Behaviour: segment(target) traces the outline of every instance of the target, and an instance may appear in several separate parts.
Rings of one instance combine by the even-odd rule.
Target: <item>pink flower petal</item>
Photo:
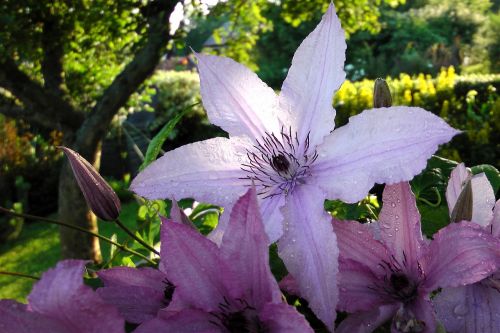
[[[149,199],[180,198],[189,197],[223,206],[236,199],[247,190],[248,180],[239,179],[247,175],[241,170],[241,163],[246,160],[246,150],[245,141],[238,139],[215,138],[204,141],[189,144],[168,152],[136,176],[131,185],[131,190],[140,195]]]
[[[427,250],[425,255],[420,262],[426,275],[426,279],[422,288],[429,292],[440,287],[455,287],[476,282],[485,278],[497,269],[500,245],[500,241],[476,224],[468,222],[461,222],[448,225],[437,233]]]
[[[500,326],[500,294],[498,290],[486,286],[480,283],[454,288],[447,288],[434,298],[434,302],[438,318],[442,323],[448,332],[459,333],[475,332],[488,333],[497,333]]]
[[[426,245],[423,239],[420,222],[420,215],[416,206],[416,201],[408,182],[403,182],[393,185],[386,185],[383,194],[383,205],[379,216],[380,234],[383,241],[400,265],[406,262],[405,266],[416,276],[418,273],[418,260],[420,257],[423,249]]]
[[[112,306],[107,304],[89,287],[83,284],[83,276],[85,261],[79,260],[66,260],[58,263],[56,268],[49,270],[42,275],[42,279],[35,284],[28,298],[31,309],[36,312],[58,320],[63,324],[72,328],[72,332],[103,332],[120,333],[124,332],[124,321],[119,315],[117,309]]]
[[[310,146],[314,147],[322,142],[324,137],[334,128],[334,122],[335,112],[332,107],[333,94],[340,86],[345,78],[344,66],[346,45],[345,40],[345,35],[332,3],[320,23],[315,29],[301,44],[294,55],[287,77],[283,84],[279,99],[280,107],[289,117],[281,120],[287,125],[291,123],[292,131],[298,131],[298,141],[304,143],[309,134]]]
[[[329,328],[333,330],[336,314],[335,309],[338,297],[337,284],[338,262],[338,249],[335,235],[331,223],[331,217],[323,210],[324,195],[317,187],[302,185],[295,188],[288,201],[282,211],[285,218],[284,234],[278,243],[279,254],[291,275],[295,278],[300,289],[300,294],[307,299],[312,310]]]
[[[214,124],[220,126],[232,136],[246,136],[251,139],[262,138],[266,132],[279,133],[280,128],[276,114],[277,97],[273,90],[260,80],[257,75],[244,66],[229,58],[197,54],[202,100],[210,121]]]
[[[245,291],[245,300],[258,310],[266,303],[271,302],[281,302],[281,294],[278,285],[271,272],[269,265],[269,250],[268,248],[269,240],[266,235],[260,214],[255,188],[252,188],[236,202],[231,212],[230,220],[220,247],[223,258],[229,264],[236,274],[241,288]]]
[[[103,300],[117,308],[126,321],[133,323],[141,323],[155,317],[159,309],[164,308],[170,300],[165,298],[166,280],[167,276],[161,271],[151,268],[143,268],[139,269],[127,267],[117,267],[98,272],[99,278],[104,282],[104,287],[97,289],[97,293]]]
[[[330,199],[340,199],[347,202],[355,202],[361,200],[375,183],[386,183],[391,184],[412,179],[418,173],[425,168],[428,159],[437,149],[439,144],[447,142],[458,133],[441,119],[431,113],[419,108],[405,107],[401,106],[368,110],[358,115],[351,117],[348,124],[333,131],[317,149],[319,155],[311,170],[316,183],[325,191]]]
[[[339,221],[334,219],[332,223],[337,236],[341,259],[350,259],[362,263],[373,271],[377,276],[381,276],[385,275],[385,270],[379,265],[383,261],[388,261],[390,255],[385,245],[374,238],[372,224],[362,224],[356,221]]]
[[[31,333],[35,332],[40,333],[68,333],[71,329],[55,319],[49,318],[34,312],[28,311],[27,306],[24,304],[19,303],[12,300],[0,300],[0,331],[3,333]]]
[[[274,243],[282,236],[283,232],[283,217],[281,212],[281,208],[285,205],[285,195],[276,195],[259,201],[261,209],[263,221],[265,227],[266,233],[269,237],[270,243]]]
[[[167,318],[156,318],[141,325],[133,332],[135,333],[219,333],[222,331],[216,325],[210,322],[214,318],[209,313],[193,309],[187,309],[171,315]]]
[[[176,223],[164,223],[161,228],[162,250],[161,248],[163,269],[168,272],[169,279],[176,287],[174,294],[188,304],[194,307],[208,311],[212,311],[217,309],[219,303],[223,301],[224,297],[229,296],[229,292],[226,288],[225,280],[230,279],[234,279],[229,270],[221,258],[219,250],[215,244],[190,227]]]
[[[342,321],[336,330],[337,333],[368,333],[373,332],[376,328],[392,318],[397,309],[397,305],[384,305],[369,311],[356,313],[348,316],[347,318]]]
[[[273,333],[301,333],[314,332],[302,314],[301,314],[293,307],[284,303],[267,303],[259,314],[259,318],[265,326],[266,332]]]
[[[402,308],[401,310],[410,315],[409,318],[403,318],[401,321],[398,317],[399,311],[397,312],[392,324],[392,328],[391,332],[394,332],[394,327],[396,323],[400,320],[402,327],[407,327],[407,332],[436,333],[436,317],[435,312],[433,306],[431,302],[427,296],[424,297],[419,297],[413,302]],[[399,332],[405,332],[405,330],[400,330]],[[405,319],[409,320],[405,322]]]
[[[339,302],[337,306],[337,310],[344,311],[351,313],[361,311],[367,311],[379,306],[385,302],[391,302],[392,300],[387,300],[379,293],[372,288],[381,283],[382,278],[377,276],[366,266],[358,262],[349,259],[343,260],[342,257],[339,261],[339,291]],[[342,236],[336,235],[340,238]]]

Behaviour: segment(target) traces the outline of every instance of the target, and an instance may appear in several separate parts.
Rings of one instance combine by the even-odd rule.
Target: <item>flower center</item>
[[[162,281],[165,285],[164,290],[164,298],[163,303],[167,306],[169,305],[172,299],[173,294],[175,290],[175,286],[167,279],[165,279]]]
[[[315,150],[310,149],[309,142],[309,133],[304,143],[299,142],[297,133],[293,134],[290,127],[287,133],[283,127],[278,136],[273,133],[266,133],[264,137],[256,141],[256,145],[251,149],[247,150],[248,163],[242,165],[242,170],[247,171],[247,176],[241,178],[250,180],[255,184],[258,194],[263,198],[265,198],[283,194],[287,195],[299,183],[304,183],[306,178],[310,175],[310,165],[316,160],[318,156]]]
[[[424,332],[426,325],[424,321],[417,319],[413,312],[408,309],[403,305],[396,313],[394,317],[392,322],[393,330],[397,332],[410,333],[415,333]]]
[[[255,308],[251,306],[244,300],[238,299],[238,305],[232,305],[225,297],[223,302],[219,304],[219,312],[212,312],[211,314],[215,319],[210,321],[210,322],[225,331],[231,333],[268,333],[269,331],[260,320]]]

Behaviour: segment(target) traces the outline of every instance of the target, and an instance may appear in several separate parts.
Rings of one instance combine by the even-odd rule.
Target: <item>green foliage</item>
[[[422,74],[412,77],[406,74],[402,74],[397,78],[386,78],[393,97],[393,105],[400,105],[419,106],[438,115],[447,121],[452,126],[465,132],[458,136],[442,152],[445,157],[464,162],[468,165],[474,165],[484,163],[495,165],[500,165],[500,157],[498,153],[500,149],[500,101],[497,91],[500,87],[500,75],[479,75],[457,76],[452,67],[442,70],[436,77]],[[336,122],[338,126],[345,124],[349,117],[372,107],[372,94],[374,82],[370,80],[364,80],[359,82],[346,81],[334,97],[334,106],[337,111]]]

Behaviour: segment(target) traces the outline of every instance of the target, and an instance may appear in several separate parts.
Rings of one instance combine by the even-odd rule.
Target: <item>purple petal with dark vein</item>
[[[258,310],[267,302],[281,302],[281,294],[277,283],[271,272],[269,265],[269,240],[265,232],[261,217],[256,195],[255,188],[250,188],[247,193],[238,200],[231,211],[230,220],[220,247],[222,256],[226,262],[233,270],[237,276],[240,286],[245,292],[245,300]]]

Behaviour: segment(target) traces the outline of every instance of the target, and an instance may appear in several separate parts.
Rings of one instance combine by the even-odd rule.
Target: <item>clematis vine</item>
[[[83,284],[83,276],[85,261],[77,260],[66,260],[58,263],[56,267],[44,273],[40,281],[36,283],[28,298],[29,304],[23,304],[10,300],[0,300],[0,332],[5,333],[30,333],[34,332],[43,333],[90,333],[108,332],[113,333],[124,333],[125,322],[114,307],[105,303],[91,288]]]
[[[479,282],[469,285],[443,289],[441,293],[433,299],[436,309],[438,318],[443,324],[448,332],[456,333],[461,332],[476,332],[493,333],[498,332],[500,325],[500,271],[498,270]],[[495,203],[495,199],[492,187],[484,173],[473,176],[462,162],[452,172],[448,185],[446,195],[451,216],[454,212],[462,210],[456,205],[464,205],[470,207],[470,221],[481,226],[498,240],[497,245],[497,260],[500,261],[500,200]],[[468,197],[469,203],[464,202],[464,197]]]
[[[268,240],[260,217],[255,190],[251,188],[235,205],[231,213],[229,222],[220,247],[190,227],[179,223],[166,223],[162,225],[162,246],[164,250],[162,260],[170,280],[176,287],[170,306],[159,311],[157,318],[147,321],[137,328],[136,333],[189,332],[295,332],[300,333],[312,331],[304,317],[291,306],[283,302],[279,288],[269,268]]]
[[[375,183],[393,183],[410,179],[424,168],[427,160],[440,144],[447,142],[458,132],[430,112],[414,107],[393,107],[368,110],[351,118],[347,125],[334,130],[335,111],[332,107],[332,96],[344,81],[345,37],[332,3],[318,26],[302,43],[296,52],[279,96],[250,70],[228,58],[197,54],[203,104],[211,122],[229,133],[229,138],[216,138],[187,145],[169,152],[148,167],[133,180],[131,189],[138,194],[151,199],[179,197],[189,197],[223,206],[228,212],[234,203],[253,183],[256,187],[267,234],[271,243],[278,240],[279,253],[313,311],[332,330],[335,322],[335,306],[338,296],[336,282],[338,249],[328,214],[323,211],[324,198],[355,202],[363,198]],[[210,236],[216,243],[220,243],[228,223],[228,214],[223,214],[218,226]]]
[[[338,310],[353,313],[339,325],[337,332],[371,332],[386,321],[392,319],[391,332],[422,332],[435,333],[436,321],[434,309],[430,299],[430,293],[436,289],[461,286],[482,280],[496,270],[498,264],[496,240],[479,226],[465,222],[451,224],[437,232],[431,242],[422,236],[420,225],[420,216],[417,209],[415,199],[407,181],[394,185],[387,185],[383,193],[383,205],[378,222],[363,224],[353,221],[333,221],[334,228],[339,238],[340,258],[340,294]]]

